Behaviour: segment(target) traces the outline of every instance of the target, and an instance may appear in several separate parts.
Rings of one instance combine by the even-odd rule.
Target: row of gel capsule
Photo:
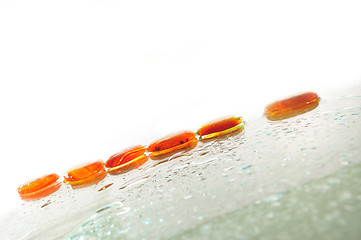
[[[213,138],[238,131],[241,132],[245,126],[242,118],[233,116],[215,120],[204,125],[195,133],[190,131],[184,131],[172,134],[153,142],[147,147],[140,145],[129,148],[113,155],[104,164],[101,160],[70,171],[64,175],[63,182],[69,184],[74,188],[85,187],[97,183],[106,177],[107,174],[120,174],[137,168],[142,165],[150,158],[153,160],[164,159],[179,151],[189,150],[194,148],[197,144],[199,140],[204,140]],[[312,92],[307,92],[283,100],[277,101],[267,106],[264,114],[268,120],[275,121],[288,118],[310,111],[318,106],[320,99],[316,93]],[[54,173],[35,180],[30,181],[22,185],[17,189],[20,196],[23,200],[35,200],[49,195],[59,189],[62,183],[60,176]]]

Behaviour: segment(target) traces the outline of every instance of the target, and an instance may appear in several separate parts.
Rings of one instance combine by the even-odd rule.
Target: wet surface
[[[1,239],[176,239],[223,239],[225,235],[230,239],[302,239],[308,238],[327,239],[337,239],[348,232],[349,240],[361,232],[353,221],[360,222],[360,217],[354,213],[360,210],[360,171],[361,127],[360,123],[361,109],[361,86],[347,90],[336,96],[328,96],[322,99],[318,107],[312,111],[292,118],[274,122],[269,121],[263,117],[246,123],[243,132],[199,143],[192,151],[178,153],[161,162],[150,160],[138,169],[119,175],[109,175],[96,185],[81,189],[73,189],[65,184],[54,194],[38,201],[25,203],[16,210],[1,218]]]
[[[360,188],[361,182],[361,165],[345,168],[336,174],[308,183],[289,192],[276,194],[258,201],[242,209],[238,209],[233,212],[223,215],[201,224],[192,229],[171,238],[172,240],[189,239],[355,239],[359,239],[361,234],[359,227],[361,220],[361,192]]]

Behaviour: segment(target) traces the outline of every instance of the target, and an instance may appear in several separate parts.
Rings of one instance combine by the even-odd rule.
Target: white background
[[[281,97],[306,90],[320,93],[361,82],[361,1],[170,1],[97,1],[93,0],[83,1],[40,1],[0,0],[0,158],[1,214],[21,203],[15,189],[25,181],[53,172],[61,175],[75,165],[99,159],[105,160],[112,154],[124,148],[139,144],[146,145],[156,139],[174,131],[186,129],[195,130],[205,122],[228,114],[241,115],[250,120],[261,116],[266,104]]]

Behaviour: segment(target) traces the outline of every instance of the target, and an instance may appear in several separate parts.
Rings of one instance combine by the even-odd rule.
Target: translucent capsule
[[[264,114],[268,120],[275,121],[284,119],[296,116],[312,110],[318,106],[320,98],[316,93],[312,92],[307,92],[283,100],[277,101],[266,106]]]
[[[99,182],[106,177],[106,172],[104,168],[104,163],[101,161],[96,161],[98,162],[91,163],[80,167],[70,171],[64,175],[64,182],[69,184],[73,187],[76,188],[81,187],[85,187]]]
[[[148,156],[145,155],[146,148],[143,146],[139,145],[134,147],[123,150],[123,151],[113,155],[106,161],[105,166],[110,169],[106,171],[111,174],[118,174],[126,172],[131,170],[137,168],[142,165],[148,160]]]
[[[58,175],[54,173],[54,174],[47,175],[42,177],[35,180],[30,181],[22,185],[17,189],[18,193],[23,200],[35,200],[49,195],[56,191],[60,188],[62,183]]]
[[[194,132],[188,131],[181,131],[183,132],[179,132],[168,135],[156,141],[155,141],[148,146],[147,151],[150,152],[149,157],[154,160],[161,159],[171,156],[173,154],[182,150],[189,150],[193,148],[197,145],[198,141]]]
[[[229,116],[231,117],[226,117],[214,120],[202,126],[197,132],[197,133],[200,137],[200,139],[208,139],[216,137],[230,133],[237,131],[242,131],[244,127],[243,119],[241,117]]]

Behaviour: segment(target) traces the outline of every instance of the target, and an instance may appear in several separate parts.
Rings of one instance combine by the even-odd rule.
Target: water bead
[[[17,189],[18,193],[23,200],[35,200],[49,195],[56,191],[60,188],[62,183],[58,175],[54,173],[53,174],[47,175],[42,177],[35,180],[30,181],[22,185]]]
[[[243,119],[240,117],[231,116],[229,117],[225,117],[211,121],[202,126],[197,132],[197,133],[200,137],[200,139],[208,139],[234,132],[238,130],[242,131],[244,126]]]
[[[189,150],[193,148],[197,145],[198,141],[194,132],[188,131],[183,131],[171,134],[170,134],[160,139],[155,141],[148,146],[147,151],[150,152],[149,157],[154,160],[161,159],[165,158],[181,150]]]
[[[265,115],[268,120],[275,121],[284,119],[296,116],[312,110],[318,106],[320,98],[316,93],[312,92],[308,92],[300,94],[295,96],[272,103],[266,106],[265,111]]]
[[[69,184],[73,187],[77,188],[78,187],[85,187],[99,182],[106,177],[106,172],[104,168],[104,163],[101,161],[97,161],[92,163],[84,165],[80,167],[70,171],[64,175],[64,182]]]
[[[111,184],[108,184],[99,189],[98,192],[102,191],[112,186],[114,183],[109,183]]]
[[[146,148],[143,146],[140,145],[133,147],[123,150],[123,151],[113,155],[108,159],[105,165],[108,169],[107,172],[111,174],[117,174],[124,173],[133,169],[137,168],[142,165],[148,160],[148,156],[145,155]]]

